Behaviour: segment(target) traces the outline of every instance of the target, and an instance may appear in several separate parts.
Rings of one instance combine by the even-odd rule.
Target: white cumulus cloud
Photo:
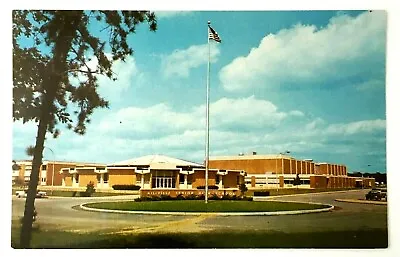
[[[164,77],[171,77],[175,76],[180,77],[188,77],[191,69],[196,68],[208,62],[208,44],[204,44],[202,45],[193,45],[186,49],[180,49],[176,50],[169,55],[162,57],[162,64],[161,66]],[[210,44],[210,62],[216,62],[220,54],[220,51],[216,44]]]
[[[248,55],[238,57],[220,70],[219,77],[223,87],[229,91],[243,91],[256,87],[271,87],[286,84],[294,84],[298,83],[307,84],[315,83],[371,73],[377,63],[384,63],[386,36],[386,11],[375,11],[363,13],[356,17],[352,17],[345,14],[331,18],[328,25],[322,28],[318,28],[314,25],[306,25],[300,24],[288,29],[283,29],[275,34],[269,34],[262,39],[258,47],[251,49]],[[380,69],[385,66],[381,65]]]

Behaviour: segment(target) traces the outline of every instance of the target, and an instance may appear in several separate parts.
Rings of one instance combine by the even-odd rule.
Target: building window
[[[47,169],[47,165],[42,165],[42,170],[46,170]]]
[[[77,174],[76,173],[75,178],[76,183],[79,183],[79,174]]]
[[[109,174],[108,173],[104,173],[104,179],[103,177],[104,183],[108,183],[109,178]]]
[[[184,184],[185,178],[185,174],[179,174],[179,182],[180,184]]]
[[[192,181],[193,175],[188,175],[187,178],[187,184],[190,185],[192,184]]]
[[[308,185],[310,184],[310,180],[308,179],[303,179],[305,180],[301,180],[301,184]]]
[[[220,176],[218,175],[216,175],[216,184],[219,184],[220,182]]]

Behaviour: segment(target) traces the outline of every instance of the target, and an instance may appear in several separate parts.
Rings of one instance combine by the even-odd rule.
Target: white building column
[[[144,174],[141,174],[141,188],[144,188]]]
[[[184,174],[184,188],[187,189],[188,189],[187,180],[188,175],[186,174]]]
[[[218,185],[220,189],[221,189],[225,188],[223,186],[223,176],[222,175],[218,175],[219,177],[219,185]]]
[[[104,186],[104,176],[103,178],[104,174],[105,173],[101,173],[100,176],[100,188],[103,188]]]
[[[72,175],[72,187],[76,187],[77,186],[76,181],[76,173],[75,173],[73,174]]]

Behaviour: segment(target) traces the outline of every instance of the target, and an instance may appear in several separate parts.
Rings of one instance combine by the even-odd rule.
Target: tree
[[[302,184],[301,183],[301,181],[298,173],[296,176],[296,177],[293,182],[293,186],[294,184],[298,190],[298,185]]]
[[[241,193],[241,196],[244,196],[245,192],[246,192],[248,191],[247,187],[245,183],[241,183],[239,186],[239,189]]]
[[[145,11],[50,11],[16,10],[12,12],[13,26],[13,121],[21,120],[24,122],[33,121],[39,124],[33,154],[32,169],[21,230],[20,243],[20,248],[28,248],[30,244],[35,196],[38,182],[39,170],[42,161],[45,138],[47,132],[56,137],[61,133],[56,126],[62,123],[75,132],[82,135],[86,132],[86,124],[90,122],[90,116],[96,108],[109,108],[109,103],[97,93],[98,83],[97,76],[103,75],[113,80],[117,79],[112,70],[112,62],[119,60],[125,61],[126,56],[133,54],[133,49],[128,45],[127,36],[135,32],[137,25],[146,22],[149,26],[150,31],[155,31],[157,27],[156,17],[153,12]],[[92,60],[98,61],[94,67],[89,64]]]

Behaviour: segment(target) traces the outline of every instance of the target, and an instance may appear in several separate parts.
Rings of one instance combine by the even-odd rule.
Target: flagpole
[[[209,106],[210,76],[210,44],[209,31],[210,21],[208,21],[207,33],[208,45],[208,63],[207,78],[206,99],[206,138],[205,169],[205,203],[208,203],[208,180],[209,160]]]

